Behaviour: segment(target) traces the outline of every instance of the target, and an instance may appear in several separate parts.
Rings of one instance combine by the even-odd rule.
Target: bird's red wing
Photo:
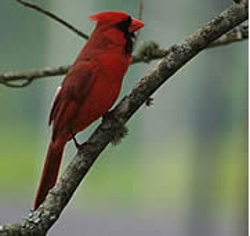
[[[96,63],[90,60],[86,61],[82,61],[76,62],[72,68],[68,73],[64,81],[63,82],[61,87],[57,93],[52,107],[49,119],[49,124],[53,123],[53,140],[60,134],[64,132],[68,133],[70,128],[71,128],[72,122],[78,112],[79,106],[84,100],[89,93],[95,81],[96,74],[98,70]]]

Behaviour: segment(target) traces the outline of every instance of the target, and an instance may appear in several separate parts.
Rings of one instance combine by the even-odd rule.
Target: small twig
[[[141,20],[142,20],[144,8],[144,1],[143,0],[139,0],[138,15],[138,19]]]
[[[161,49],[159,45],[155,42],[153,41],[149,41],[143,43],[138,50],[138,52],[134,55],[133,56],[132,60],[132,64],[141,63],[139,62],[149,63],[150,61],[162,58],[166,55],[167,50],[165,49]]]
[[[3,84],[7,87],[14,88],[22,88],[27,86],[31,84],[34,80],[33,78],[26,78],[24,82],[17,84],[3,80]]]
[[[54,76],[62,75],[66,74],[70,67],[70,64],[66,66],[49,67],[42,69],[35,69],[30,71],[18,72],[9,72],[1,74],[0,75],[0,84],[13,88],[21,88],[25,87],[29,85],[35,80],[47,77]],[[20,84],[16,83],[21,82],[19,81],[25,81]]]
[[[61,18],[50,12],[44,9],[43,8],[32,3],[27,2],[23,0],[14,0],[16,1],[23,5],[27,7],[35,10],[47,16],[63,25],[69,29],[74,32],[81,37],[87,40],[89,37],[89,36],[76,28],[72,25],[67,22]]]
[[[143,0],[139,0],[138,11],[138,19],[141,20],[142,20],[144,7],[144,2]],[[136,46],[138,41],[139,36],[141,31],[138,31],[136,34],[136,38],[134,44],[134,46]]]
[[[233,43],[241,41],[248,39],[248,26],[244,25],[243,25],[235,27],[233,30],[230,31],[226,34],[221,37],[208,46],[208,48],[218,47],[219,46],[224,46]]]

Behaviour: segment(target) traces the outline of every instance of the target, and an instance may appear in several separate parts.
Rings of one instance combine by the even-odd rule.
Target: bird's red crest
[[[89,17],[90,20],[100,22],[118,22],[126,19],[129,15],[123,12],[119,11],[109,11],[107,12],[101,12],[93,15]]]

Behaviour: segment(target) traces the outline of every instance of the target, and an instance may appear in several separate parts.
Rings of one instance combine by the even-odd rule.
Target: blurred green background
[[[118,146],[109,146],[101,155],[77,191],[62,217],[63,229],[60,220],[51,235],[69,235],[70,227],[78,223],[79,229],[75,235],[81,235],[88,226],[86,235],[101,235],[96,231],[99,226],[103,235],[165,235],[169,233],[173,235],[246,235],[247,213],[247,41],[223,47],[206,50],[196,57],[183,68],[154,95],[154,104],[150,107],[142,107],[128,124],[129,134]],[[1,85],[0,94],[1,119],[0,126],[1,133],[0,140],[0,223],[11,222],[21,219],[31,206],[40,175],[50,136],[50,129],[46,126],[51,102],[57,86],[61,83],[63,76],[40,79],[24,89],[11,89]],[[1,1],[0,73],[11,71],[25,70],[47,66],[66,65],[72,63],[85,41],[57,23],[13,1]],[[199,0],[184,1],[144,0],[143,20],[146,24],[140,35],[137,49],[142,41],[154,40],[163,47],[167,47],[182,40],[231,4],[229,0],[197,1]],[[133,0],[122,1],[100,0],[49,0],[32,0],[36,3],[55,13],[88,34],[93,30],[93,23],[88,21],[88,16],[99,11],[112,10],[123,10],[134,16],[138,16],[138,2]],[[154,67],[155,63],[132,65],[126,76],[120,98],[132,87],[135,82]],[[66,148],[62,170],[76,153],[74,145],[70,143]],[[84,141],[99,122],[79,135],[78,139]],[[106,227],[114,221],[116,226]],[[90,225],[96,223],[96,228]],[[83,217],[79,223],[79,216]]]

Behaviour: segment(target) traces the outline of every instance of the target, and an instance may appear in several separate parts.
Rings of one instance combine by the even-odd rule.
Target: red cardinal
[[[134,33],[145,25],[140,21],[122,12],[103,12],[91,16],[89,20],[97,21],[96,27],[89,39],[66,76],[61,86],[57,91],[49,119],[49,125],[53,122],[53,129],[52,136],[43,170],[41,179],[34,203],[34,209],[37,209],[39,205],[43,202],[50,189],[55,185],[57,178],[64,148],[68,141],[74,138],[75,134],[83,130],[109,110],[116,100],[119,94],[124,76],[130,64],[134,37]]]

